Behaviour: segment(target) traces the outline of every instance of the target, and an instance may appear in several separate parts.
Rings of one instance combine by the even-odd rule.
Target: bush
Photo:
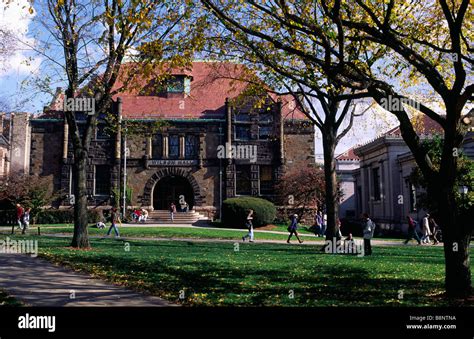
[[[236,198],[231,198],[224,200],[222,208],[222,222],[227,227],[231,227],[244,228],[245,223],[249,208],[254,210],[253,219],[253,223],[254,227],[259,227],[267,225],[273,222],[276,216],[276,206],[271,202],[264,199],[252,197],[240,197]]]
[[[68,209],[66,210],[44,210],[38,213],[36,220],[36,224],[55,224],[70,223],[74,223],[74,209]],[[88,210],[88,223],[95,223],[101,220],[101,213],[97,210]]]

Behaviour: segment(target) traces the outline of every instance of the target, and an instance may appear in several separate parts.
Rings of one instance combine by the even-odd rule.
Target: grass
[[[275,244],[240,244],[238,252],[232,243],[169,241],[128,241],[108,239],[91,239],[92,250],[74,250],[69,247],[70,239],[48,237],[28,236],[39,241],[39,251],[41,256],[53,261],[113,282],[160,296],[170,301],[186,305],[227,306],[257,305],[274,306],[438,306],[449,305],[448,301],[440,297],[443,290],[444,276],[444,258],[442,248],[409,246],[392,247],[374,247],[374,255],[370,257],[361,257],[346,255],[329,255],[321,253],[318,246],[306,246]],[[180,290],[185,292],[185,299],[179,299]],[[293,290],[294,298],[290,298]]]
[[[171,238],[220,239],[231,239],[238,240],[248,232],[245,230],[234,230],[212,229],[196,227],[182,228],[184,227],[156,227],[124,226],[119,228],[121,236],[128,237],[148,237]],[[65,227],[66,226],[47,227],[41,226],[41,234],[73,234],[73,226]],[[255,240],[287,240],[287,234],[276,234],[261,232],[255,232]],[[89,235],[105,235],[108,229],[98,229],[94,227],[89,227]],[[313,235],[312,237],[305,237],[306,240],[322,240],[322,238],[318,238]],[[30,229],[29,234],[36,234],[36,229]],[[9,233],[8,230],[3,232],[5,234]],[[302,232],[302,234],[312,234]],[[281,232],[286,232],[286,228],[285,230]]]
[[[0,290],[0,307],[11,306],[21,306],[22,304],[18,301],[4,292],[5,291]]]

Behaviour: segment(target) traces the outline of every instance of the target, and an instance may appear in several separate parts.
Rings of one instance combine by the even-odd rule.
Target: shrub
[[[48,224],[69,223],[74,223],[74,212],[72,208],[67,210],[44,210],[38,213],[36,223],[41,224]],[[99,221],[101,217],[100,211],[96,210],[88,210],[88,223],[95,223]]]
[[[276,208],[272,202],[264,199],[252,197],[239,197],[237,198],[231,198],[224,200],[222,208],[222,222],[227,227],[231,227],[244,228],[245,223],[249,208],[254,210],[253,221],[254,228],[264,226],[273,222],[276,215]]]

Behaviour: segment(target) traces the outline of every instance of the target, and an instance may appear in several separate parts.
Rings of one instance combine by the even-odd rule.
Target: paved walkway
[[[94,239],[115,239],[125,241],[129,240],[138,241],[172,241],[189,242],[206,243],[210,242],[221,243],[243,243],[241,237],[234,239],[203,238],[194,238],[172,237],[131,237],[127,236],[116,238],[113,235],[109,236],[96,236],[90,235],[89,238]],[[371,243],[374,246],[418,246],[416,242],[412,241],[406,245],[403,244],[403,240],[382,240],[372,239]],[[301,244],[299,244],[297,240],[294,236],[291,240],[291,244],[298,245],[323,245],[324,243],[322,239],[320,240],[306,240]],[[254,244],[264,243],[271,244],[286,244],[286,240],[279,240],[259,239],[256,234]],[[71,234],[43,234],[47,236],[63,238],[71,238]],[[435,245],[420,245],[421,247],[442,246],[442,243]],[[357,241],[362,243],[362,238],[353,238]],[[244,242],[248,244],[248,241]],[[312,237],[315,238],[314,234]],[[474,245],[471,245],[472,248]]]
[[[57,266],[45,260],[21,254],[0,254],[0,288],[9,295],[29,306],[139,306],[176,306],[160,298],[139,293],[93,278],[86,274],[75,272],[61,266]],[[75,296],[75,300],[70,297],[73,292]]]

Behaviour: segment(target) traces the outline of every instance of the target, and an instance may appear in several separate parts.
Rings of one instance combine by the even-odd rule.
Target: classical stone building
[[[402,138],[399,127],[389,131],[372,141],[360,146],[355,147],[354,154],[360,158],[360,167],[353,171],[356,215],[366,212],[375,220],[381,232],[394,233],[405,233],[407,229],[406,216],[410,216],[416,220],[420,220],[427,212],[417,206],[417,199],[422,188],[415,186],[410,180],[410,175],[417,166],[412,154]],[[441,128],[436,122],[423,115],[423,120],[415,125],[417,133],[423,138],[431,138],[436,134],[441,134]],[[472,159],[474,147],[473,132],[467,132],[463,144],[463,152]]]
[[[287,166],[311,166],[314,162],[314,129],[295,104],[286,96],[278,97],[272,94],[261,96],[245,96],[246,84],[233,79],[242,68],[238,65],[203,62],[194,62],[191,70],[172,70],[166,85],[145,94],[143,90],[150,83],[116,95],[111,113],[123,121],[122,126],[142,124],[144,130],[127,135],[124,129],[110,131],[103,120],[98,123],[92,143],[87,166],[87,181],[88,199],[91,206],[111,206],[112,196],[123,189],[124,179],[131,197],[130,206],[147,208],[151,210],[165,210],[173,202],[178,205],[183,197],[192,209],[216,217],[223,200],[229,197],[252,195],[274,200],[278,194],[273,187]],[[67,206],[74,202],[72,168],[73,161],[72,146],[63,114],[63,94],[59,91],[42,116],[27,118],[29,167],[30,174],[51,176],[51,184],[66,197],[60,204]],[[162,124],[156,128],[157,120]]]

